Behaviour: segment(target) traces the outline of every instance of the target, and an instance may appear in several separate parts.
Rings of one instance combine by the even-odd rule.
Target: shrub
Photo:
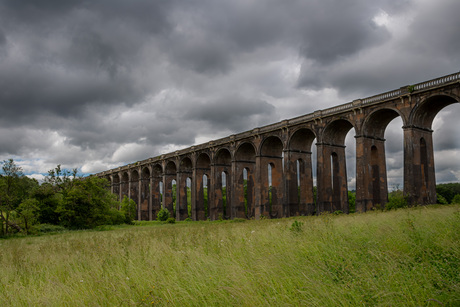
[[[161,209],[157,214],[157,220],[160,221],[166,221],[170,218],[170,214],[169,210],[168,210],[165,208],[161,208]]]
[[[64,227],[59,225],[47,224],[40,224],[38,225],[33,226],[33,230],[40,233],[61,232],[66,230],[66,228]]]
[[[444,205],[448,204],[448,203],[444,196],[440,195],[437,195],[437,203],[440,204]]]
[[[170,217],[165,221],[168,223],[174,224],[176,222],[174,217]]]
[[[189,217],[188,217],[183,221],[188,222],[192,222],[192,219]]]
[[[124,222],[128,224],[133,224],[133,220],[135,220],[137,216],[137,212],[136,205],[135,201],[129,198],[125,195],[121,203],[121,211],[124,216],[124,219],[122,223]]]
[[[404,208],[408,206],[407,197],[403,195],[403,191],[399,190],[398,190],[391,192],[389,196],[389,200],[385,207],[386,210],[398,209],[399,208]]]
[[[460,204],[460,194],[456,194],[453,198],[451,203],[454,204]]]

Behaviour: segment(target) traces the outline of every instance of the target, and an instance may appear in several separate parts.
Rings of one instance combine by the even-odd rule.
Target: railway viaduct
[[[384,134],[387,126],[395,117],[401,117],[403,124],[404,162],[404,192],[410,204],[428,204],[436,202],[434,156],[433,158],[432,123],[437,113],[446,106],[460,101],[460,72],[442,77],[333,107],[198,145],[96,174],[109,180],[111,184],[111,190],[121,199],[126,196],[134,200],[138,208],[138,219],[153,220],[161,207],[167,208],[178,221],[189,217],[194,220],[226,218],[272,218],[314,214],[326,211],[333,212],[339,210],[348,214],[347,182],[345,148],[345,138],[350,129],[354,129],[356,144],[356,211],[365,212],[387,202],[388,196]],[[311,150],[317,151],[317,199],[314,201]],[[187,189],[191,195],[187,201]],[[174,184],[177,194],[173,196]]]

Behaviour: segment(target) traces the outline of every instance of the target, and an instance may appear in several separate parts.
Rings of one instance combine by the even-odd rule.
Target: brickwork
[[[446,106],[460,101],[460,72],[374,96],[298,117],[164,155],[96,174],[111,181],[111,191],[121,199],[126,196],[134,200],[138,206],[138,219],[152,220],[163,205],[177,220],[188,218],[187,199],[187,177],[191,182],[191,218],[195,220],[226,218],[275,218],[299,215],[319,214],[324,211],[337,211],[348,212],[347,177],[344,138],[351,129],[354,133],[356,142],[356,209],[362,212],[384,205],[388,200],[388,191],[384,134],[387,126],[395,117],[401,117],[403,124],[402,132],[404,140],[404,192],[411,204],[427,204],[436,202],[434,156],[433,152],[432,123],[437,113]],[[316,169],[317,200],[313,197],[312,151],[317,152]],[[226,174],[227,207],[224,213],[222,172]],[[205,175],[207,179],[208,204],[205,209],[203,179]],[[176,208],[174,212],[172,191],[173,179],[176,185]]]

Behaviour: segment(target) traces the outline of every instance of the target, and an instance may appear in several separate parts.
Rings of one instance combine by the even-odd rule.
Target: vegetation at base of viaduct
[[[78,178],[76,170],[70,171],[61,169],[59,165],[54,169],[50,171],[44,182],[40,185],[36,180],[23,175],[22,170],[12,159],[3,162],[0,177],[0,236],[9,235],[15,233],[23,233],[27,234],[50,231],[61,229],[82,229],[93,228],[101,225],[131,223],[136,217],[136,204],[131,200],[124,200],[121,204],[109,189],[109,183],[104,179],[93,176],[84,178]]]

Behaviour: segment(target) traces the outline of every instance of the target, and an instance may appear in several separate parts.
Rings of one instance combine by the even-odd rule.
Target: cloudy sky
[[[460,67],[460,0],[221,0],[132,0],[70,1],[0,0],[0,160],[14,158],[28,175],[39,178],[60,163],[65,168],[78,168],[81,174],[94,173],[282,120],[459,71]],[[459,125],[460,105],[451,105],[436,117],[434,132],[437,180],[443,182],[460,180],[460,150]],[[386,134],[390,186],[402,183],[402,122],[395,118]],[[353,185],[354,133],[350,132],[347,138],[349,161],[349,180]]]

